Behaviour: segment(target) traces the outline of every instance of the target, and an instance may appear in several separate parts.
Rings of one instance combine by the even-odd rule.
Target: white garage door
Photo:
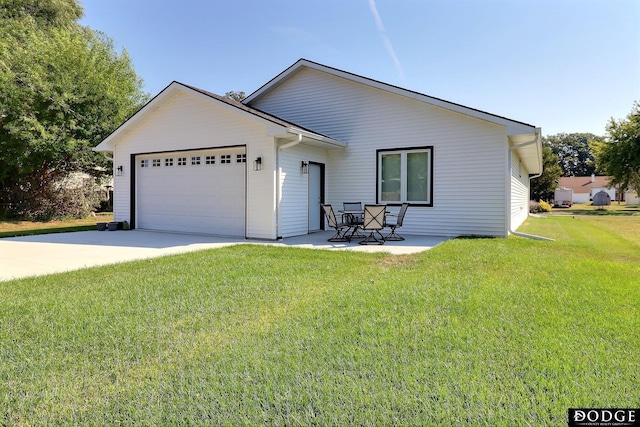
[[[245,191],[246,159],[245,148],[234,148],[167,153],[136,156],[136,228],[144,229],[211,234],[245,237]]]

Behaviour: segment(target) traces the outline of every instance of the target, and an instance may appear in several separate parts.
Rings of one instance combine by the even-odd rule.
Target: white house
[[[605,176],[597,176],[593,174],[591,176],[573,177],[561,177],[557,186],[561,189],[571,189],[573,194],[572,201],[574,203],[587,203],[591,201],[594,195],[601,191],[605,191],[610,196],[611,200],[616,200],[616,192],[615,188],[611,187],[609,183],[609,177]]]
[[[133,228],[202,233],[270,239],[306,234],[325,227],[319,204],[328,202],[338,209],[346,202],[381,203],[396,206],[406,201],[411,203],[402,229],[406,234],[506,236],[520,225],[528,215],[530,176],[542,173],[541,129],[527,124],[432,97],[301,59],[239,103],[175,81],[94,148],[114,157],[114,216],[117,221],[128,221]]]
[[[640,196],[636,191],[632,190],[627,190],[624,194],[625,200],[628,206],[629,205],[640,205]]]

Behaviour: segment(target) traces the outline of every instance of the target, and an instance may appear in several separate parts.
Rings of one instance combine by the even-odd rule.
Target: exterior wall
[[[508,184],[505,180],[505,168],[507,164],[507,140],[505,127],[424,103],[311,69],[303,69],[276,88],[253,102],[252,106],[349,144],[347,149],[327,151],[326,186],[326,202],[339,207],[343,201],[361,201],[368,204],[376,201],[376,149],[432,146],[434,159],[433,207],[411,206],[406,215],[402,231],[408,234],[454,235],[471,234],[505,236],[507,215],[505,209]]]
[[[588,193],[576,193],[574,190],[573,197],[573,203],[588,203],[590,200],[590,194]]]
[[[625,200],[628,206],[629,205],[639,205],[640,203],[640,196],[634,191],[628,191],[626,192],[625,193]]]
[[[511,219],[511,229],[515,231],[527,218],[529,211],[530,187],[529,172],[521,162],[517,154],[512,152],[510,169],[511,189],[511,204],[510,209]]]
[[[247,237],[275,238],[275,190],[274,179],[264,179],[264,172],[270,170],[273,178],[275,174],[275,167],[272,157],[274,143],[272,138],[267,136],[266,126],[233,112],[223,106],[186,92],[178,92],[175,96],[159,105],[156,110],[149,114],[146,120],[122,135],[115,143],[114,168],[120,165],[124,167],[124,175],[114,177],[114,218],[119,221],[126,220],[131,222],[130,196],[131,172],[135,166],[130,163],[131,154],[135,154],[241,145],[246,145],[247,163],[247,188],[251,189],[247,194]],[[263,174],[253,171],[253,160],[258,156],[263,156]],[[223,181],[215,185],[224,185]]]
[[[301,161],[309,161],[326,164],[326,151],[303,145],[298,145],[291,148],[278,151],[279,161],[280,178],[279,183],[280,187],[279,196],[279,237],[286,237],[307,234],[309,230],[308,211],[308,174],[303,174],[300,165]]]

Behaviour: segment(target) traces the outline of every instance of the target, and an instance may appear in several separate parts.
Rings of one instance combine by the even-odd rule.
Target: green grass
[[[34,235],[69,232],[95,230],[97,222],[108,222],[113,220],[113,214],[109,213],[100,213],[95,216],[79,219],[72,219],[45,221],[40,222],[16,220],[0,220],[0,238]]]
[[[640,207],[633,205],[628,205],[625,203],[612,202],[612,204],[608,206],[594,206],[590,203],[573,204],[570,208],[553,208],[552,213],[556,215],[600,215],[627,216],[640,215]]]
[[[0,283],[0,425],[387,425],[550,426],[565,425],[568,407],[636,407],[640,401],[639,373],[640,369],[640,217],[548,217],[528,220],[520,231],[557,238],[555,243],[521,239],[454,239],[420,255],[402,256],[245,245]]]

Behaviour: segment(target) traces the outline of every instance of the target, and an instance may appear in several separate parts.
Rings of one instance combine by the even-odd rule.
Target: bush
[[[539,211],[542,212],[551,212],[552,210],[552,208],[550,204],[544,201],[540,201],[539,204]]]
[[[84,218],[97,209],[105,198],[105,192],[97,183],[95,177],[83,174],[71,174],[71,175],[46,182],[41,185],[38,191],[26,192],[25,196],[21,202],[14,207],[13,212],[15,217],[38,221],[45,221],[61,217]]]
[[[530,213],[534,213],[551,212],[552,208],[550,204],[544,201],[538,201],[540,202],[535,201],[531,200],[533,201],[530,201]]]

